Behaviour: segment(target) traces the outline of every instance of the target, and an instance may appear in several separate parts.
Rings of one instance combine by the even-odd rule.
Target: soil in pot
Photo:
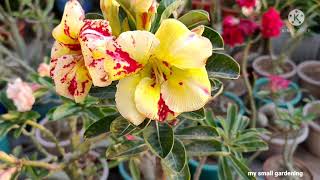
[[[278,155],[279,156],[273,156],[267,159],[263,165],[263,171],[265,172],[269,172],[271,173],[267,176],[265,176],[266,180],[286,180],[288,179],[288,175],[284,174],[286,172],[286,169],[283,162],[282,156]],[[293,175],[297,177],[299,178],[297,179],[304,180],[313,180],[313,178],[312,174],[308,168],[304,165],[304,163],[297,159],[294,159],[294,168],[297,170],[294,172],[290,172],[292,177]],[[276,172],[278,176],[277,178],[276,176]],[[279,174],[282,173],[284,173],[283,174]]]
[[[291,60],[287,60],[283,63],[276,63],[276,68],[278,69],[277,71],[274,67],[275,64],[271,62],[277,61],[279,60],[271,60],[270,57],[266,56],[263,56],[256,59],[253,64],[253,67],[256,73],[261,77],[267,77],[271,75],[278,75],[284,78],[289,79],[293,79],[296,73],[296,65]]]

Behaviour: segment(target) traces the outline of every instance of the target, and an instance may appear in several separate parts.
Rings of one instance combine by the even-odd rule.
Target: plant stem
[[[33,127],[38,129],[48,137],[52,141],[55,143],[57,149],[62,156],[66,155],[64,150],[60,145],[58,141],[54,135],[47,129],[43,126],[39,124],[36,122],[29,120],[27,120],[26,123],[27,124]]]
[[[249,40],[245,49],[243,58],[242,63],[242,73],[245,83],[248,93],[250,103],[251,111],[251,127],[254,128],[256,127],[257,112],[255,103],[252,90],[252,86],[251,86],[247,70],[248,58],[249,52],[252,44],[251,40]]]
[[[60,166],[55,164],[51,164],[40,161],[34,161],[23,159],[18,159],[15,157],[11,155],[9,155],[2,151],[0,151],[0,160],[6,162],[4,163],[12,164],[16,164],[16,166],[30,166],[34,167],[43,168],[50,170],[59,170],[60,168]]]
[[[202,169],[207,159],[207,156],[203,157],[201,157],[200,160],[198,167],[197,166],[196,171],[193,177],[194,180],[199,180],[200,178],[200,174],[201,176]]]

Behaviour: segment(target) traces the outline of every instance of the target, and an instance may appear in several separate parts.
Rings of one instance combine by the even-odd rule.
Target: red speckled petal
[[[76,44],[79,44],[78,39],[79,34],[80,30],[84,23],[83,21],[85,17],[85,13],[80,4],[77,0],[70,0],[66,3],[63,16],[60,24],[53,30],[52,34],[55,39],[61,43],[71,46],[76,46]]]
[[[57,63],[57,59],[61,57],[61,56],[68,55],[80,55],[81,53],[81,51],[79,50],[73,50],[69,48],[71,47],[66,46],[63,44],[56,41],[53,45],[51,52],[50,70],[50,75],[52,78],[55,71],[55,68]]]
[[[64,55],[56,60],[56,64],[55,69],[53,75],[54,82],[56,86],[56,90],[58,94],[68,98],[73,99],[77,102],[82,102],[87,95],[92,85],[92,82],[89,74],[84,64],[83,56],[79,55]]]
[[[110,42],[107,46],[105,52],[100,54],[106,53],[107,54],[105,62],[105,69],[109,75],[110,80],[117,80],[133,74],[137,72],[142,69],[145,64],[147,63],[155,48],[158,46],[159,42],[154,35],[149,32],[143,31],[128,31],[130,32],[125,32],[121,34],[115,42]]]
[[[95,52],[102,48],[103,50],[109,40],[113,42],[113,38],[111,35],[111,29],[107,20],[85,20],[85,24],[81,30],[79,39],[82,47],[82,51],[84,58],[85,64],[91,76],[94,85],[101,87],[107,86],[113,81],[110,81],[106,72],[104,68],[104,63],[105,57],[99,57],[95,56]]]

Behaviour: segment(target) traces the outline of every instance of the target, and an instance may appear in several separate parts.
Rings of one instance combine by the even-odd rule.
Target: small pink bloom
[[[264,38],[270,38],[279,36],[281,29],[282,25],[283,27],[283,23],[282,21],[279,13],[275,8],[271,7],[268,11],[263,14],[262,19],[262,34]]]
[[[270,88],[272,92],[278,92],[276,91],[287,89],[289,87],[290,81],[280,76],[275,75],[271,75],[268,77],[270,82],[269,83]]]
[[[42,77],[48,76],[49,78],[50,74],[50,69],[49,65],[45,63],[41,63],[38,67],[37,72],[38,70],[39,75]]]
[[[6,93],[7,93],[7,97],[13,101],[18,110],[18,111],[23,112],[29,111],[31,110],[33,105],[35,102],[35,97],[33,96],[33,92],[31,87],[30,87],[28,83],[24,82],[19,78],[12,83],[9,83],[8,86]]]
[[[237,4],[241,7],[251,8],[255,7],[257,2],[256,1],[258,0],[236,0]]]
[[[125,136],[128,141],[134,141],[136,139],[135,136],[131,135],[127,135]]]

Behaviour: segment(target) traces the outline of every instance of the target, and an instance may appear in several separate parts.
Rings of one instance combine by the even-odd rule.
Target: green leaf
[[[209,108],[205,108],[204,111],[205,109],[205,122],[212,127],[216,127],[217,126],[215,122],[214,117],[213,111]]]
[[[213,48],[213,50],[223,50],[224,48],[224,41],[222,37],[218,32],[213,29],[209,27],[205,26],[205,29],[202,35],[203,36],[207,38],[211,41]]]
[[[154,121],[150,123],[150,124],[143,132],[143,136],[147,144],[153,153],[154,153],[161,158],[165,158],[171,151],[174,143],[174,134],[172,129],[168,124],[164,123],[154,122]]]
[[[95,97],[103,99],[113,99],[115,98],[115,94],[117,89],[116,87],[116,83],[115,80],[112,84],[106,87],[94,87],[90,89],[89,95]]]
[[[214,78],[210,78],[211,86],[212,86],[211,93],[213,97],[214,98],[215,98],[223,92],[223,87],[224,89],[223,83],[219,80]]]
[[[5,122],[1,122],[0,125],[0,137],[2,137],[6,135],[9,131],[17,127],[17,125],[13,122],[3,121]]]
[[[239,175],[243,178],[240,179],[247,180],[255,180],[255,177],[247,175],[250,170],[246,165],[237,158],[232,155],[232,156],[227,157],[227,158],[232,166],[236,171],[238,175]]]
[[[230,56],[222,53],[214,53],[207,61],[206,68],[208,72],[209,77],[212,78],[218,77],[222,78],[233,79],[237,79],[240,75],[240,67],[238,63]]]
[[[191,10],[179,18],[177,19],[180,21],[184,24],[190,29],[191,29],[197,26],[201,25],[208,24],[210,20],[210,17],[208,12],[204,10]]]
[[[8,98],[5,91],[1,91],[0,94],[0,103],[8,110],[16,110],[16,108],[12,100]]]
[[[157,13],[154,21],[153,22],[151,29],[151,32],[155,33],[159,27],[162,21],[162,20],[166,19],[175,11],[180,7],[185,4],[184,0],[162,0],[159,4],[158,8],[157,9]]]
[[[162,160],[165,165],[172,170],[176,172],[178,172],[182,171],[182,170],[186,164],[187,160],[187,157],[186,152],[184,146],[180,140],[176,139],[174,141],[174,145],[171,152],[163,159]]]
[[[130,176],[131,175],[133,179],[134,180],[140,180],[141,178],[139,167],[137,166],[133,158],[132,157],[129,161]]]
[[[108,115],[117,114],[117,113],[116,109],[109,107],[87,107],[85,110],[88,115],[90,119],[97,120],[102,119],[104,117]]]
[[[88,13],[85,15],[85,19],[104,19],[103,15],[98,13]]]
[[[202,108],[196,111],[188,112],[181,114],[181,116],[189,120],[193,120],[198,121],[204,120],[205,116],[204,113],[204,109]]]
[[[119,115],[117,114],[112,114],[114,115],[109,115],[95,122],[90,125],[89,126],[86,130],[84,134],[84,135],[86,138],[90,138],[110,131],[110,128],[112,121],[116,119]]]
[[[127,120],[121,116],[120,116],[114,120],[111,124],[110,131],[111,129],[112,134],[118,138],[126,135],[131,133],[132,132],[136,129],[136,126],[133,125],[128,122],[128,120]]]
[[[198,141],[193,141],[190,143],[185,144],[185,147],[188,155],[191,156],[212,156],[210,155],[219,156],[225,156],[231,154],[228,152],[222,151],[221,148],[221,143],[217,141],[213,140],[208,141],[204,141],[196,140]]]
[[[238,130],[239,121],[237,117],[238,117],[237,110],[237,106],[233,104],[228,104],[227,115],[227,127],[226,125],[227,129],[226,130],[230,136],[228,137],[233,137],[230,135],[237,133],[239,129]]]
[[[70,116],[74,115],[79,112],[80,112],[82,108],[72,103],[66,103],[68,104],[64,104],[57,107],[54,111],[52,116],[52,120],[54,121],[58,120],[62,120]]]
[[[109,159],[127,158],[130,157],[138,155],[143,152],[148,150],[148,146],[142,141],[129,141],[127,140],[122,142],[111,146],[107,149],[106,153],[106,157]]]
[[[196,127],[192,127],[186,128],[176,132],[175,137],[185,140],[216,140],[220,137],[218,137],[218,133],[215,128],[208,126],[194,126]]]
[[[183,169],[182,168],[181,172],[178,172],[178,173],[172,170],[168,167],[162,162],[163,163],[161,163],[164,170],[164,172],[166,176],[168,179],[169,180],[190,180],[191,178],[189,167],[187,163],[186,164]]]
[[[218,169],[218,173],[219,179],[233,179],[232,173],[230,167],[229,168],[228,163],[226,157],[219,157]]]

